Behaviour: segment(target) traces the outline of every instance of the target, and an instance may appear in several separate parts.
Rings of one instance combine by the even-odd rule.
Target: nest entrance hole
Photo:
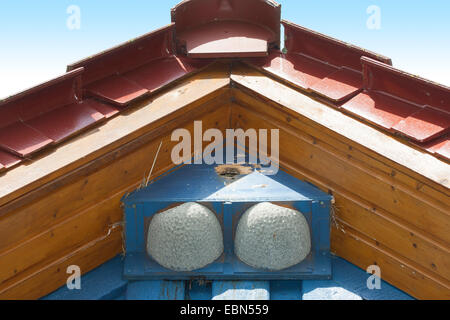
[[[216,167],[216,173],[221,177],[228,179],[234,179],[239,176],[244,175],[246,175],[252,173],[252,169],[250,167],[246,167],[241,165],[223,165]]]

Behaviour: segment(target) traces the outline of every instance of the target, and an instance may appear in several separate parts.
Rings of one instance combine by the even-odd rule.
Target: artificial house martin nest
[[[309,226],[303,214],[298,211],[265,202],[256,205],[247,210],[242,216],[237,227],[235,239],[235,253],[240,260],[251,267],[273,271],[282,270],[293,266],[303,261],[309,254],[311,250],[311,238]]]
[[[224,249],[222,228],[216,216],[211,210],[204,206],[197,203],[186,203],[155,215],[151,221],[148,232],[147,247],[148,254],[162,266],[174,271],[191,271],[203,268],[217,260],[222,254]]]

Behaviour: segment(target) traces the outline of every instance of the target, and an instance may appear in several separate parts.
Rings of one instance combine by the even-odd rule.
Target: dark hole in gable
[[[220,176],[228,178],[234,178],[236,176],[240,175],[240,173],[238,169],[234,168],[226,168],[221,172],[219,174]]]
[[[245,175],[251,174],[252,173],[252,169],[253,168],[240,165],[220,165],[215,168],[217,174],[221,177],[227,179],[233,180],[240,176]]]

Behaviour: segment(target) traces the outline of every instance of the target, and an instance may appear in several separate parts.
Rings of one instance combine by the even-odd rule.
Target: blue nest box
[[[161,177],[145,188],[136,191],[123,198],[126,225],[125,229],[126,255],[124,266],[124,277],[130,280],[189,280],[193,279],[216,280],[283,280],[306,279],[330,279],[332,275],[330,256],[330,216],[332,196],[324,193],[312,185],[294,178],[283,171],[268,177],[252,167],[247,167],[246,174],[230,174],[230,171],[218,172],[216,165],[185,165]],[[167,269],[157,263],[147,252],[147,229],[153,216],[175,206],[188,202],[197,202],[210,208],[216,215],[221,224],[224,238],[224,253],[218,260],[204,268],[190,272],[178,272]],[[300,263],[290,268],[279,271],[271,271],[255,269],[240,261],[234,252],[234,237],[240,217],[247,209],[260,202],[270,202],[274,204],[292,208],[302,213],[310,226],[312,248],[310,254]]]

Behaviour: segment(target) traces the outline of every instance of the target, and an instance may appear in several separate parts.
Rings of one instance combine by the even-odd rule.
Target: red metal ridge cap
[[[180,3],[172,9],[172,20],[175,24],[175,35],[178,53],[197,58],[218,58],[267,56],[269,50],[273,48],[277,49],[280,45],[280,32],[281,6],[275,2],[266,0],[188,0]]]
[[[0,102],[0,146],[3,151],[0,158],[0,163],[7,168],[16,164],[21,160],[17,157],[25,158],[38,151],[50,144],[59,142],[99,120],[105,116],[95,108],[99,103],[89,100],[81,101],[81,76],[84,68],[79,68],[62,76],[27,90],[4,100]]]
[[[407,73],[364,56],[362,60],[364,80],[364,91],[341,107],[346,110],[383,128],[411,139],[415,143],[421,145],[443,136],[450,131],[450,88]]]
[[[288,54],[274,53],[264,59],[252,59],[249,63],[285,80],[302,89],[318,95],[326,100],[338,105],[362,91],[362,68],[360,60],[362,56],[370,56],[382,62],[392,64],[391,59],[338,40],[286,21],[282,21],[285,31],[285,43]]]

